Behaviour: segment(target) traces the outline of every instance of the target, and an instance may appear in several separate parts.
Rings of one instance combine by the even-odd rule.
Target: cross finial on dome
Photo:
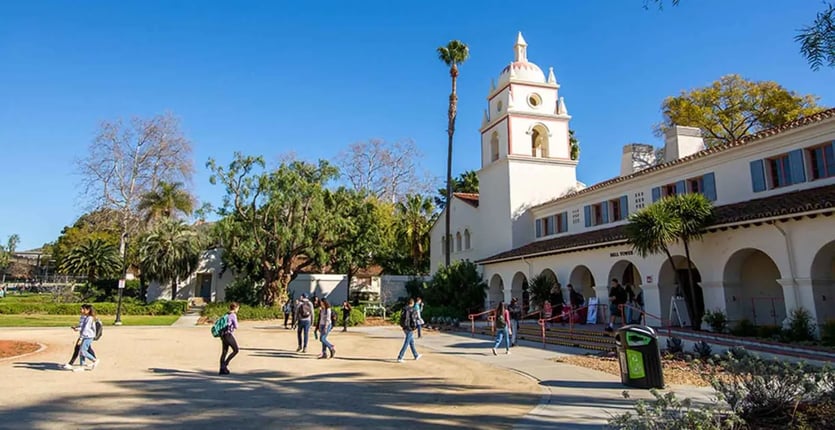
[[[518,34],[516,43],[514,47],[515,53],[515,62],[527,62],[526,52],[527,44],[520,31]]]

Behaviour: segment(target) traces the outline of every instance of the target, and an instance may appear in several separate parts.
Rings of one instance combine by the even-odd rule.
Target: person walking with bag
[[[95,311],[92,305],[88,304],[83,304],[80,311],[81,315],[78,326],[73,329],[79,332],[79,356],[80,364],[82,369],[93,370],[100,364],[101,360],[95,356],[90,352],[92,343],[96,335],[95,320]],[[85,366],[85,360],[93,361],[90,365]]]
[[[317,327],[319,334],[320,341],[322,345],[322,353],[318,358],[320,359],[333,358],[335,354],[335,348],[333,344],[328,341],[328,336],[333,327],[332,322],[332,313],[333,311],[329,303],[326,299],[319,299],[319,313]]]
[[[400,324],[405,336],[404,342],[397,359],[397,363],[402,363],[407,347],[410,348],[415,360],[419,360],[422,356],[416,350],[414,342],[414,332],[417,327],[417,321],[414,308],[415,304],[414,299],[409,298],[407,305],[402,311],[400,320]]]
[[[229,310],[226,315],[227,319],[227,323],[220,336],[222,343],[222,353],[220,359],[220,366],[219,375],[225,375],[230,374],[228,366],[231,361],[239,352],[239,348],[233,332],[238,328],[237,313],[239,305],[236,301],[229,304]],[[227,356],[228,352],[231,347],[232,353]]]
[[[348,323],[350,319],[351,310],[352,308],[350,304],[347,300],[345,300],[342,305],[343,327],[343,332],[347,332],[347,329]]]
[[[503,302],[500,302],[496,310],[496,334],[495,343],[492,349],[493,356],[498,354],[496,350],[500,345],[504,337],[505,342],[506,354],[510,354],[510,336],[512,333],[508,326],[510,318],[508,310],[505,307]]]
[[[517,340],[517,334],[522,314],[521,308],[518,303],[518,298],[512,298],[511,302],[508,306],[508,310],[510,317],[511,345],[512,347],[516,346]]]
[[[308,300],[306,292],[301,295],[300,301],[295,311],[295,321],[297,329],[297,333],[298,347],[296,352],[306,353],[309,337],[309,333],[313,317],[314,310],[312,303]]]

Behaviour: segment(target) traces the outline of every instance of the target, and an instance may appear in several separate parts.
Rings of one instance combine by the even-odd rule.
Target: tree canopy
[[[366,142],[358,142],[351,144],[347,150],[339,154],[339,165],[342,177],[354,190],[362,192],[374,197],[379,200],[394,203],[402,200],[407,194],[424,193],[431,191],[431,182],[428,175],[421,171],[419,164],[421,154],[414,142],[410,140],[397,141],[393,143],[378,139],[372,139]]]
[[[178,282],[192,275],[198,268],[200,255],[202,250],[197,232],[182,221],[168,218],[161,221],[141,237],[139,244],[139,264],[143,278],[150,281],[157,281],[163,284],[170,282],[172,291],[171,299],[176,300]]]
[[[462,173],[456,178],[453,179],[451,188],[453,193],[479,193],[479,180],[476,172],[472,170],[469,170]],[[435,198],[435,204],[439,209],[443,209],[446,205],[447,197],[446,188],[440,188],[436,191],[438,195]]]
[[[141,195],[138,207],[140,211],[145,213],[144,219],[148,222],[152,222],[167,218],[172,218],[176,216],[178,212],[189,216],[194,211],[194,199],[189,192],[185,190],[182,182],[172,182],[160,181],[154,189],[142,195]]]
[[[767,81],[749,81],[738,75],[732,74],[722,77],[717,81],[708,86],[687,91],[682,91],[680,95],[666,98],[662,104],[663,121],[656,126],[657,133],[662,134],[668,129],[676,125],[697,127],[702,130],[706,145],[713,146],[736,141],[747,135],[788,122],[801,117],[813,114],[824,108],[816,104],[818,97],[811,95],[801,95],[786,89],[775,82]]]

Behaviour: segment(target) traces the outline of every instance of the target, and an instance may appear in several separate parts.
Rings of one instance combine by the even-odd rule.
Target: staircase
[[[572,330],[567,324],[563,326],[558,323],[552,323],[546,331],[545,343],[551,345],[578,348],[593,351],[612,351],[616,347],[613,335],[604,331],[605,325],[574,325]],[[525,321],[520,323],[517,339],[541,343],[542,339],[540,326],[532,321]],[[476,333],[491,336],[493,335],[490,326],[476,327]]]

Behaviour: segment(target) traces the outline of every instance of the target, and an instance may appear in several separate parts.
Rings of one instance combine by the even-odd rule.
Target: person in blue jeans
[[[510,354],[510,336],[512,333],[509,327],[510,316],[508,311],[505,307],[503,302],[500,302],[496,310],[495,319],[496,334],[495,343],[492,349],[493,356],[498,354],[496,350],[500,345],[503,338],[505,341],[506,354]]]
[[[306,353],[308,344],[309,334],[314,312],[312,303],[308,299],[306,293],[302,293],[299,304],[296,308],[295,313],[295,322],[297,329],[297,333],[298,347],[296,352]]]
[[[101,360],[90,353],[91,344],[96,335],[95,320],[95,311],[92,305],[88,304],[82,304],[80,311],[81,315],[79,325],[73,328],[80,333],[79,334],[81,344],[79,350],[80,356],[79,358],[81,367],[92,370],[99,365]],[[85,367],[85,360],[93,361],[91,364]]]
[[[417,337],[420,338],[422,337],[422,327],[424,324],[422,317],[422,313],[424,308],[424,304],[421,297],[418,297],[415,304],[415,314],[417,326]]]
[[[331,316],[333,311],[328,301],[324,298],[319,300],[319,313],[317,326],[316,330],[320,333],[319,337],[322,344],[322,354],[317,358],[322,359],[332,358],[335,354],[335,348],[333,344],[328,341],[328,336],[333,327],[332,326],[332,320]]]
[[[398,363],[402,363],[407,347],[410,348],[415,360],[419,360],[422,356],[416,350],[414,342],[414,332],[417,327],[417,320],[415,312],[415,300],[410,298],[406,306],[402,311],[400,321],[400,325],[405,335],[404,343],[399,353],[397,360]]]

